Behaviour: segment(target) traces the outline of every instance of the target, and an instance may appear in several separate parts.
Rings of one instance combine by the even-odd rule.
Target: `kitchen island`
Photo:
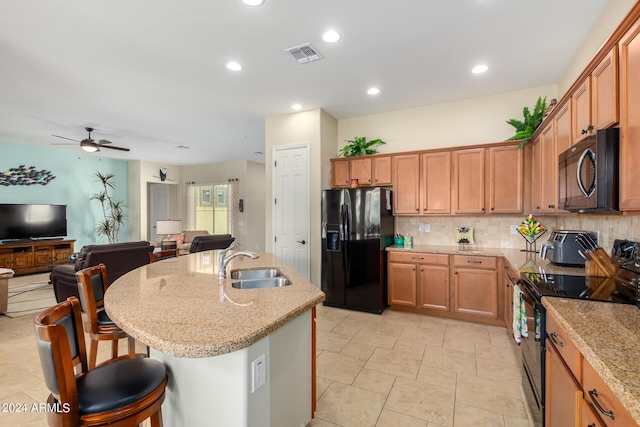
[[[230,261],[227,271],[246,269],[275,268],[281,270],[292,282],[290,286],[258,289],[236,289],[231,286],[231,279],[218,280],[218,251],[206,251],[170,259],[143,266],[122,276],[109,287],[105,295],[105,309],[113,321],[127,333],[150,348],[150,356],[167,364],[170,379],[163,408],[164,426],[195,426],[199,425],[300,427],[311,419],[312,387],[312,309],[325,298],[323,293],[273,255],[264,253],[256,261],[240,256]],[[257,388],[252,373],[252,365],[266,378],[264,386]]]

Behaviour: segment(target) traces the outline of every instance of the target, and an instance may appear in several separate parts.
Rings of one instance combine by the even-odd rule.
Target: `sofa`
[[[189,252],[192,253],[205,251],[209,250],[213,250],[224,249],[230,246],[235,240],[231,235],[227,234],[223,234],[221,235],[212,235],[196,236],[193,240],[190,246]]]
[[[94,245],[86,245],[76,254],[71,256],[76,256],[74,264],[67,264],[54,267],[50,275],[50,279],[57,302],[65,301],[69,296],[79,297],[75,273],[85,268],[97,265],[102,263],[106,266],[109,284],[113,283],[117,278],[134,269],[150,263],[150,254],[155,248],[146,241]]]
[[[177,242],[177,247],[180,251],[180,255],[185,255],[189,253],[197,252],[209,249],[201,249],[206,247],[201,240],[206,240],[210,239],[215,240],[221,239],[225,241],[231,239],[225,248],[234,240],[229,234],[219,235],[212,235],[206,230],[185,230],[180,234],[171,236],[171,238]],[[192,251],[191,248],[195,238],[197,241],[199,250]],[[161,242],[152,242],[153,247],[161,248]],[[218,246],[224,243],[224,242],[216,244]],[[200,239],[205,236],[209,236],[204,239]],[[219,249],[218,247],[210,249]]]

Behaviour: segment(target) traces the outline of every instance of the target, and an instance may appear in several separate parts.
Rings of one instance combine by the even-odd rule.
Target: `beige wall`
[[[274,147],[305,143],[310,143],[310,183],[309,202],[310,216],[309,220],[310,232],[309,238],[310,256],[311,282],[319,286],[320,282],[320,265],[321,261],[320,242],[321,188],[329,186],[329,158],[334,157],[337,150],[336,140],[338,123],[332,116],[319,109],[308,111],[272,117],[268,117],[265,122],[265,152],[267,165],[273,165],[273,151]],[[265,208],[265,224],[266,250],[270,252],[273,248],[273,224],[272,211],[273,189],[270,184],[266,187]],[[272,166],[267,166],[265,172],[265,181],[272,184]]]
[[[386,153],[444,147],[461,146],[502,141],[512,137],[516,130],[505,121],[512,118],[522,119],[522,110],[525,105],[532,109],[539,96],[547,96],[548,100],[557,97],[556,86],[544,86],[520,91],[427,106],[342,120],[338,121],[338,147],[344,147],[345,141],[357,136],[363,136],[369,139],[381,138],[388,144],[377,147],[379,152]]]
[[[149,240],[148,231],[148,183],[162,183],[159,174],[160,168],[167,168],[167,183],[178,185],[178,198],[182,201],[182,166],[160,164],[151,162],[139,161],[129,161],[129,178],[128,182],[129,200],[129,241],[142,240]],[[178,213],[177,218],[182,214]]]
[[[265,188],[271,186],[266,184],[265,177],[265,164],[252,162],[247,162],[247,181],[249,184],[246,189],[244,201],[244,211],[247,217],[247,238],[246,248],[250,250],[261,251],[265,251],[265,224],[266,220],[265,211]]]
[[[620,23],[632,7],[638,0],[610,0],[605,10],[596,24],[591,30],[574,56],[570,64],[564,72],[558,83],[558,89],[559,97],[562,97],[567,90],[574,82]]]

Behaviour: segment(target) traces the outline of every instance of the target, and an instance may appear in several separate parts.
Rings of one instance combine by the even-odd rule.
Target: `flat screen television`
[[[67,235],[66,205],[11,204],[0,204],[0,240],[21,240],[63,237]]]

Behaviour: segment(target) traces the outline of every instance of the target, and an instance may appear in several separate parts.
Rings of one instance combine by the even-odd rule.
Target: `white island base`
[[[234,352],[212,357],[198,358],[179,358],[150,348],[150,357],[162,361],[168,368],[169,381],[166,391],[166,397],[162,407],[164,427],[206,427],[213,426],[236,427],[304,427],[311,419],[312,392],[311,351],[311,311],[306,311],[250,346]],[[265,354],[266,362],[266,383],[252,394],[252,362]]]

